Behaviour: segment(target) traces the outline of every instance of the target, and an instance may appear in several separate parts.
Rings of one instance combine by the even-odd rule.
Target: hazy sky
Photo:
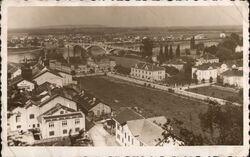
[[[236,6],[212,7],[171,7],[166,7],[12,7],[8,9],[8,28],[28,28],[45,26],[66,25],[92,25],[115,26],[131,27],[138,26],[148,26],[146,27],[155,26],[155,27],[162,26],[191,26],[232,25],[242,25],[242,16],[239,8],[234,7]]]

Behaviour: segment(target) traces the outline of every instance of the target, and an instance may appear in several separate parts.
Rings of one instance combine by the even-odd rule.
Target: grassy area
[[[227,100],[235,102],[242,104],[243,104],[243,98],[239,96],[238,92],[234,91],[224,90],[220,88],[212,86],[208,86],[204,87],[201,87],[189,89],[186,91],[188,91],[204,95],[213,97]]]
[[[100,76],[96,77],[89,77],[81,78],[80,82],[81,88],[87,90],[98,98],[102,100],[116,110],[121,107],[125,107],[129,106],[132,107],[136,106],[143,109],[143,116],[148,117],[159,115],[163,115],[171,119],[175,118],[183,122],[186,128],[190,129],[192,123],[192,130],[197,133],[201,133],[200,122],[199,117],[199,113],[203,112],[203,113],[207,110],[207,106],[203,103],[191,100],[174,95],[164,91],[156,90],[158,89],[147,88],[116,79],[105,76]]]

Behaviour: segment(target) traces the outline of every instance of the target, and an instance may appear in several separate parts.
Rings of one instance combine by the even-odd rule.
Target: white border
[[[45,1],[47,0],[41,1],[35,0],[25,1],[15,0],[9,1],[5,0],[2,4],[1,15],[2,13],[1,30],[1,34],[2,48],[1,52],[2,62],[2,75],[1,79],[2,85],[2,95],[1,99],[2,105],[2,132],[1,136],[2,140],[2,156],[21,156],[25,157],[34,156],[38,157],[55,156],[67,157],[74,156],[178,156],[218,156],[248,156],[249,140],[248,132],[249,128],[248,109],[249,99],[248,95],[249,89],[248,79],[249,71],[248,65],[249,61],[248,59],[249,37],[248,29],[249,25],[248,20],[248,2],[238,2],[240,1],[233,2],[224,0],[218,1],[173,1],[169,2],[165,1],[140,1],[132,0],[128,2],[126,1],[101,1],[82,0],[84,1],[77,0]],[[243,7],[243,14],[244,18],[243,25],[244,53],[244,125],[244,146],[193,146],[171,147],[167,148],[159,147],[9,147],[6,145],[7,129],[6,130],[7,123],[7,119],[6,115],[7,111],[7,99],[3,99],[7,97],[7,75],[6,77],[7,68],[7,8],[11,6],[19,6],[17,7],[26,6],[211,6],[234,6]]]

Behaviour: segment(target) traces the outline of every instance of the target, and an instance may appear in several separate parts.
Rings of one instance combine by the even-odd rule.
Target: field
[[[104,102],[110,105],[114,110],[118,110],[121,107],[128,107],[126,106],[134,107],[136,106],[143,109],[143,116],[148,117],[159,115],[163,115],[171,119],[175,118],[183,122],[185,127],[188,129],[192,128],[193,132],[199,133],[201,132],[199,116],[199,113],[207,111],[207,105],[203,103],[191,100],[174,95],[167,92],[135,85],[116,79],[104,76],[100,76],[98,77],[89,77],[81,78],[80,82],[81,88],[86,90],[93,94]]]
[[[204,95],[213,97],[222,99],[229,100],[242,104],[243,102],[243,98],[240,97],[238,93],[239,92],[234,91],[224,90],[220,88],[213,86],[205,86],[207,87],[202,87],[189,89],[186,91],[188,91]]]

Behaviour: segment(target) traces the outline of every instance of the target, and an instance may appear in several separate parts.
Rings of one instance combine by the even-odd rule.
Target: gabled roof
[[[71,119],[80,118],[84,117],[84,116],[82,112],[79,111],[77,112],[68,113],[64,114],[54,115],[50,115],[42,116],[43,119],[47,121],[47,120],[50,121],[55,121],[65,119]]]
[[[44,91],[48,91],[53,89],[54,88],[56,87],[51,83],[46,81],[47,82],[45,82],[37,87],[36,90],[37,93],[42,93]]]
[[[200,70],[208,70],[209,68],[216,69],[221,66],[221,63],[204,63],[204,64],[196,66],[193,66]]]
[[[18,76],[14,78],[10,81],[10,86],[16,85],[17,84],[20,82],[25,80],[29,82],[34,83],[34,82],[23,78],[20,74],[19,76]]]
[[[243,77],[243,70],[231,69],[233,70],[228,70],[224,72],[221,74],[222,76],[233,77]]]
[[[40,107],[46,104],[52,100],[58,97],[62,97],[71,101],[73,101],[73,100],[66,97],[58,94],[55,94],[53,95],[47,99],[43,101],[39,104],[37,105]]]
[[[151,122],[146,119],[138,119],[140,120],[136,120],[128,121],[127,123],[128,127],[135,138],[136,138],[143,143],[149,146],[155,146],[164,139],[163,133],[166,131],[161,128],[161,127]]]
[[[51,73],[57,76],[62,78],[62,76],[53,70],[47,69],[45,70],[44,70],[33,76],[33,80],[34,79],[48,72],[49,73]]]
[[[58,103],[59,104],[57,104],[53,107],[51,108],[47,111],[43,113],[36,118],[40,121],[41,121],[41,117],[43,116],[47,116],[52,115],[56,112],[61,109],[63,109],[70,112],[75,112],[77,111],[73,109],[62,105]]]
[[[145,118],[131,109],[130,108],[126,108],[120,112],[114,119],[122,125],[126,124],[127,122],[128,121],[140,119],[144,119]]]
[[[133,68],[145,70],[150,71],[156,71],[165,70],[165,68],[164,67],[160,67],[152,64],[143,62],[140,62],[136,64],[133,66]]]

